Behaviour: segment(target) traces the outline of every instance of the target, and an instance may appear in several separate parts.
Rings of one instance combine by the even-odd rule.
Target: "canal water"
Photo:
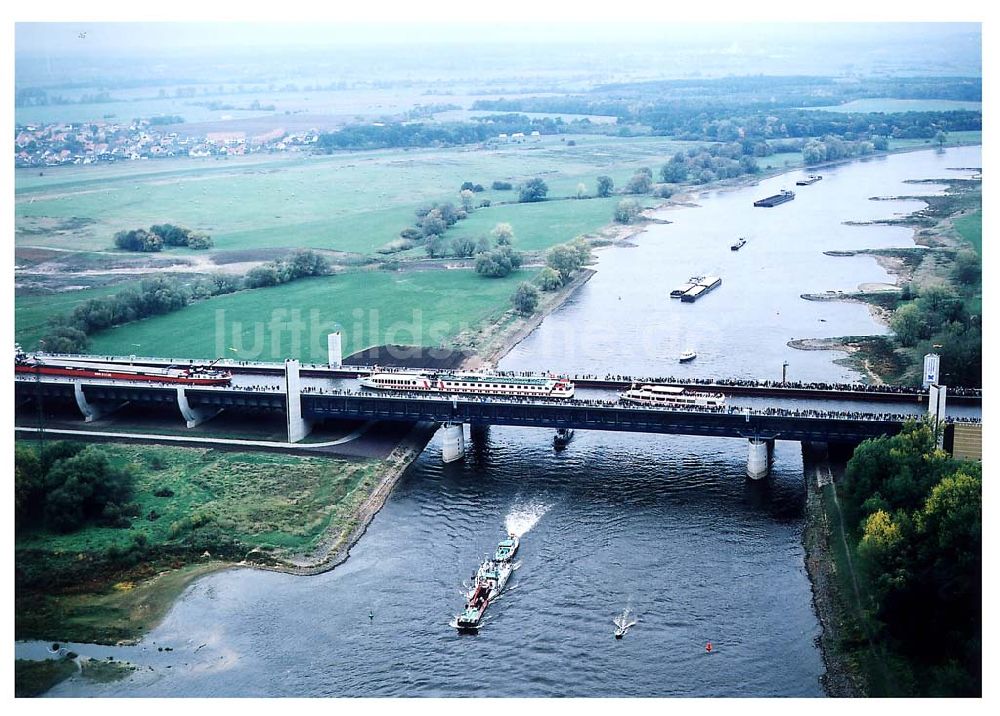
[[[91,684],[74,677],[49,692],[54,696],[820,696],[823,667],[801,540],[804,493],[801,450],[796,443],[777,442],[773,476],[756,484],[745,480],[746,446],[743,440],[580,432],[563,452],[552,450],[552,431],[494,427],[470,442],[465,462],[441,465],[439,436],[421,454],[343,565],[330,573],[308,578],[245,570],[218,572],[191,585],[160,626],[135,647],[73,646],[84,656],[123,658],[139,668],[121,683]],[[581,372],[778,378],[784,361],[793,380],[855,380],[859,376],[833,363],[838,353],[792,351],[788,339],[883,332],[862,305],[803,301],[798,296],[892,280],[870,257],[828,257],[822,251],[912,246],[911,232],[903,228],[843,224],[908,213],[921,205],[913,201],[869,201],[870,197],[936,192],[942,187],[906,184],[903,180],[967,176],[981,163],[979,146],[899,155],[824,170],[821,183],[796,188],[796,201],[771,209],[754,209],[751,201],[794,184],[798,171],[750,187],[699,195],[694,206],[661,211],[664,220],[634,239],[635,247],[601,250],[597,275],[501,363],[508,369],[561,369]],[[457,636],[448,624],[463,605],[462,590],[478,563],[507,530],[522,535],[519,567],[479,636]],[[692,305],[669,299],[668,292],[690,274],[721,275],[723,286]],[[614,640],[612,619],[629,607],[639,620],[622,641]],[[45,644],[18,644],[19,656],[41,657]],[[675,356],[688,346],[699,352],[695,362],[679,367]],[[749,239],[741,252],[728,246],[741,234]]]

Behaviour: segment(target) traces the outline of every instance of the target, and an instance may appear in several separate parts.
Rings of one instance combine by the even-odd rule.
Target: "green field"
[[[982,131],[956,131],[947,133],[947,138],[946,145],[960,144],[965,145],[969,145],[982,144]],[[890,139],[890,149],[893,150],[915,148],[934,148],[936,144],[933,139],[913,139]]]
[[[954,227],[965,241],[969,242],[978,253],[982,256],[982,211],[980,210],[973,213],[959,218],[954,221]]]
[[[467,219],[456,224],[447,231],[445,238],[486,236],[500,222],[510,223],[514,231],[516,249],[530,251],[542,250],[580,235],[593,232],[612,221],[614,208],[621,197],[610,197],[581,200],[571,199],[549,201],[526,204],[505,204],[477,210]]]
[[[415,222],[414,210],[432,201],[459,203],[459,188],[465,180],[489,187],[495,179],[516,183],[538,175],[549,184],[549,198],[576,196],[578,184],[584,183],[589,194],[595,192],[597,175],[609,174],[620,187],[638,166],[650,166],[655,172],[674,152],[691,145],[662,138],[625,138],[586,136],[544,137],[542,142],[491,149],[473,148],[394,150],[343,153],[330,156],[273,159],[250,157],[238,160],[174,159],[127,163],[98,167],[66,167],[16,171],[15,245],[98,250],[110,249],[115,231],[166,222],[180,224],[212,234],[217,250],[271,247],[317,247],[367,254],[396,237],[399,231]],[[43,234],[16,230],[43,217],[58,219],[77,217],[94,221],[73,232]],[[475,200],[516,201],[516,191],[478,193]],[[569,239],[572,235],[552,235],[549,246]],[[582,219],[574,221],[574,227],[591,221]]]
[[[965,110],[982,112],[982,102],[934,99],[902,99],[880,98],[868,98],[850,101],[840,105],[817,107],[811,107],[812,110],[817,110],[849,113],[853,112],[864,113],[887,113],[910,112],[947,111]]]
[[[388,343],[434,346],[454,338],[459,333],[482,323],[510,306],[508,299],[519,281],[529,279],[533,272],[524,269],[504,279],[483,279],[470,270],[431,270],[405,272],[365,271],[300,280],[280,286],[240,292],[201,301],[174,313],[127,324],[92,335],[90,351],[97,354],[140,354],[152,356],[196,358],[238,357],[244,359],[277,360],[295,356],[306,362],[327,362],[326,334],[339,327],[342,332],[344,355],[375,345]],[[300,326],[293,326],[294,311],[299,311]]]

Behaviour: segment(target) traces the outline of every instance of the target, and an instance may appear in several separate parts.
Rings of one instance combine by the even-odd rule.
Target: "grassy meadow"
[[[130,530],[92,525],[67,535],[32,529],[18,534],[14,556],[19,569],[37,576],[81,569],[66,563],[105,564],[101,561],[115,550],[129,550],[139,534],[146,537],[134,567],[93,566],[85,583],[51,585],[41,591],[29,590],[18,594],[15,629],[18,637],[104,643],[136,638],[153,626],[192,580],[223,565],[205,554],[191,562],[222,531],[248,550],[256,548],[292,552],[308,551],[327,530],[350,530],[354,512],[376,484],[381,463],[377,460],[346,460],[330,457],[299,457],[279,454],[230,452],[196,448],[108,443],[98,447],[118,466],[131,466],[136,476],[133,498],[140,508]]]
[[[982,255],[982,211],[980,210],[970,214],[959,218],[954,221],[954,226],[959,235],[973,247],[980,256]]]
[[[91,221],[74,232],[47,233],[16,231],[16,247],[41,246],[82,250],[108,250],[116,231],[165,222],[181,224],[213,235],[216,250],[274,247],[311,247],[370,254],[415,221],[414,210],[432,201],[459,203],[459,188],[465,180],[489,187],[495,179],[516,183],[538,175],[549,184],[549,198],[574,197],[581,182],[592,195],[598,174],[609,174],[620,187],[640,165],[658,169],[673,153],[690,145],[662,138],[625,138],[590,136],[551,136],[537,142],[486,149],[465,147],[444,149],[384,150],[299,158],[175,159],[125,163],[98,167],[64,167],[15,172],[15,230],[45,218],[64,219],[74,217]],[[476,201],[516,202],[516,191],[487,191],[476,195]],[[575,222],[596,228],[610,220],[610,208],[605,215]],[[555,245],[574,236],[554,233],[547,245]],[[509,209],[507,215],[518,232],[518,209]],[[523,208],[529,225],[534,217],[531,207]]]
[[[236,357],[244,359],[279,360],[294,356],[306,362],[327,362],[326,334],[338,326],[342,332],[344,355],[375,345],[387,343],[434,346],[450,340],[465,329],[473,329],[510,306],[509,298],[519,282],[532,276],[531,270],[520,270],[503,279],[486,279],[469,270],[441,270],[400,272],[368,271],[305,279],[275,287],[243,291],[198,302],[178,312],[138,321],[92,335],[91,351],[98,354],[130,354],[134,343],[141,345],[141,354],[197,358]],[[301,328],[293,328],[294,310],[299,312]]]

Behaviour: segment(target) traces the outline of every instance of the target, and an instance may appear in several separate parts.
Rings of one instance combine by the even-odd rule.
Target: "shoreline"
[[[830,542],[832,532],[823,503],[823,492],[825,485],[832,485],[835,479],[830,464],[825,444],[802,443],[803,469],[806,491],[802,544],[805,551],[804,563],[810,583],[813,608],[820,626],[820,633],[816,640],[824,666],[820,681],[826,696],[834,698],[854,698],[867,696],[863,676],[840,645],[847,639],[835,563]]]

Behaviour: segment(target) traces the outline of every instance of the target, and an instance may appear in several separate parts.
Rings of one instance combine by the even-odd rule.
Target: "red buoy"
[[[708,641],[705,647],[706,652],[711,652],[713,648],[712,643]]]

